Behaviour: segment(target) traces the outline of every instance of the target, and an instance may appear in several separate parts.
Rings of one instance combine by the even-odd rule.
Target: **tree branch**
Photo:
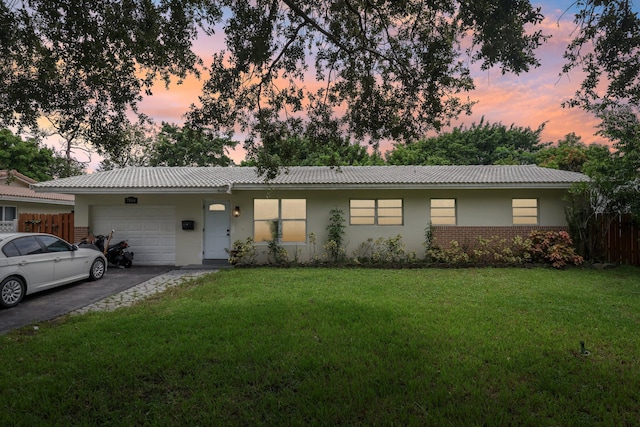
[[[320,26],[320,25],[299,7],[291,0],[282,0],[296,15],[304,20],[308,24],[320,32],[324,35],[341,49],[349,53],[353,53],[353,49],[350,48],[346,45],[334,35]]]

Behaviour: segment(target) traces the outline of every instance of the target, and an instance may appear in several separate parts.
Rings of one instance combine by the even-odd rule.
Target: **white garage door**
[[[175,237],[176,231],[175,208],[170,206],[91,206],[91,228],[94,234],[102,234],[107,235],[110,230],[115,230],[111,244],[123,240],[127,240],[134,255],[134,265],[175,265]]]

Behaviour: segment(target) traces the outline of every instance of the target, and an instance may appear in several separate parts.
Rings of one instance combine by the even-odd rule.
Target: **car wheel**
[[[0,285],[0,306],[3,308],[9,308],[15,306],[20,303],[25,293],[26,288],[24,282],[20,278],[12,276],[5,279]]]
[[[102,258],[98,258],[96,259],[95,259],[91,267],[90,272],[90,279],[93,280],[98,280],[102,278],[105,273],[105,263]]]

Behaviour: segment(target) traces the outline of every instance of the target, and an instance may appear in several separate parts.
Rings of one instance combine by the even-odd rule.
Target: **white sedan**
[[[87,248],[79,248],[53,235],[41,233],[0,233],[0,307],[7,308],[17,305],[22,299],[26,295],[85,279],[97,280],[103,277],[107,268],[107,262],[105,257],[101,252]]]

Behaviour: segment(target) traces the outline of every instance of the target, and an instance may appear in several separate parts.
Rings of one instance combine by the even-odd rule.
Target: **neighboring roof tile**
[[[19,180],[26,184],[32,184],[37,182],[37,181],[27,176],[20,173],[14,169],[15,170],[0,170],[0,181],[4,182],[7,178],[11,177],[15,179]]]
[[[0,170],[0,199],[15,201],[37,202],[44,203],[60,204],[73,205],[75,197],[69,194],[63,194],[43,192],[36,192],[28,186],[38,182],[14,170]]]
[[[26,201],[41,202],[45,203],[49,201],[68,202],[73,205],[75,197],[70,194],[64,194],[44,192],[37,192],[29,188],[13,186],[0,185],[0,198],[23,199]]]
[[[245,186],[276,185],[288,186],[303,185],[321,186],[326,185],[387,185],[392,186],[405,185],[410,186],[457,185],[490,186],[514,184],[532,185],[567,184],[589,180],[586,176],[579,173],[543,168],[534,165],[514,166],[492,166],[478,165],[476,166],[345,166],[337,168],[321,167],[292,167],[284,169],[275,179],[267,182],[257,174],[254,168],[242,167],[133,167],[61,179],[32,185],[38,191],[61,191],[72,194],[76,190],[101,190],[106,193],[110,189],[201,189],[227,187],[231,185],[238,188]]]

